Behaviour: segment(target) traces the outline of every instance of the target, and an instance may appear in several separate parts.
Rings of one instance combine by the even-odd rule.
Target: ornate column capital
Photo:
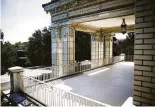
[[[57,26],[56,28],[55,26],[55,31],[56,37],[61,39],[61,32],[62,26]]]
[[[105,40],[108,41],[112,41],[112,36],[105,36]]]
[[[71,25],[67,26],[69,27],[69,34],[70,36],[74,36],[75,34],[75,27],[74,27]]]
[[[58,26],[54,28],[58,29],[56,30],[61,30],[62,26]]]

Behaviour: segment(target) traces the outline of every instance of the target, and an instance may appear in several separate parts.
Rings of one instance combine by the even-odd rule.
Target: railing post
[[[10,73],[10,77],[11,87],[11,91],[16,92],[21,91],[19,90],[24,90],[24,86],[23,73],[24,71],[22,67],[21,67],[15,66],[17,67],[12,67],[8,69]]]

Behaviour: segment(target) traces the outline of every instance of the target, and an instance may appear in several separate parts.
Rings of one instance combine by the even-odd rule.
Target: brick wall
[[[136,16],[135,33],[136,33],[135,38],[135,44],[134,48],[135,52],[134,60],[135,64],[134,77],[134,83],[133,98],[134,102],[132,102],[136,105],[146,106],[151,105],[155,105],[155,0],[136,0],[135,11],[136,11],[135,16]]]

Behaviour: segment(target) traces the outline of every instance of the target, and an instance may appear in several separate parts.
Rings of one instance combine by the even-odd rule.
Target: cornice
[[[53,11],[58,11],[58,9],[56,8],[62,7],[67,4],[76,0],[55,0],[52,2],[50,2],[46,4],[43,4],[42,6],[46,12],[52,11],[55,10]]]
[[[75,5],[74,7],[76,8],[72,8],[72,5],[70,5],[65,7],[66,8],[63,8],[62,7],[62,11],[55,14],[51,13],[52,18],[52,22],[56,22],[60,20],[70,19],[74,19],[74,18],[83,16],[90,15],[96,13],[104,12],[108,11],[115,10],[123,8],[127,8],[132,6],[134,5],[134,1],[132,0],[104,0],[104,1],[102,0],[102,3],[101,0],[100,1],[100,2],[97,3],[99,4],[94,4],[98,2],[96,1],[93,5],[89,5],[86,7],[81,7],[81,5],[77,6],[79,7],[77,9]],[[89,4],[87,3],[83,4],[85,5]],[[69,8],[69,7],[70,6],[70,8],[70,9],[65,9],[68,8]],[[64,11],[65,10],[65,13]]]
[[[58,10],[54,10],[52,11],[51,9],[51,13],[53,14],[53,16],[61,14],[67,12],[76,10],[81,9],[87,7],[88,7],[99,4],[102,2],[102,3],[106,1],[112,1],[110,0],[76,0],[73,2],[68,4],[67,3],[65,7],[65,5],[63,6],[58,7],[62,9],[59,9],[59,12]]]
[[[89,7],[95,5],[107,3],[107,7],[108,6],[118,5],[117,4],[116,2],[119,0],[59,0],[53,3],[48,3],[43,5],[44,10],[47,12],[51,12],[53,16],[57,15],[70,11],[78,10],[79,9]],[[120,2],[123,4],[128,2],[130,5],[134,5],[134,0],[124,0]],[[105,8],[101,6],[100,6],[100,8]],[[113,2],[112,3],[112,4],[109,3]]]

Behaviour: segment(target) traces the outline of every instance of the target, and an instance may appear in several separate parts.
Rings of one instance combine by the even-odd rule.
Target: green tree
[[[31,66],[38,66],[42,65],[47,66],[51,65],[51,36],[50,29],[45,27],[43,30],[37,30],[33,33],[32,37],[30,37],[28,42],[22,42],[24,43],[18,42],[14,44],[9,43],[11,42],[4,42],[4,44],[1,40],[1,70],[2,70],[1,74],[5,74],[9,67],[16,66],[20,66],[24,67]],[[24,47],[25,49],[24,53],[20,53],[23,55],[28,57],[28,59],[20,60],[18,60],[17,52],[17,48],[19,48],[20,47]]]
[[[51,35],[50,28],[47,29],[46,26],[42,31],[43,41],[42,39],[43,43],[43,53],[44,51],[43,58],[43,64],[47,66],[51,65]]]
[[[9,67],[15,66],[16,62],[16,52],[15,45],[14,47],[11,43],[7,42],[2,43],[1,41],[1,68],[2,66],[1,70],[1,74],[2,74],[6,73]]]
[[[5,33],[1,32],[1,39],[4,39],[4,34]]]
[[[42,65],[46,66],[51,65],[51,38],[50,29],[49,29],[45,27],[41,32],[41,30],[37,30],[33,33],[32,37],[29,38],[28,45],[28,57],[30,61],[33,64],[31,65],[38,66]]]
[[[129,34],[128,32],[128,35],[126,39],[122,40],[117,40],[114,36],[113,41],[113,50],[114,48],[113,54],[114,56],[121,55],[119,54],[123,53],[127,55],[133,55],[134,53],[134,32],[130,32]]]
[[[39,66],[37,65],[42,65],[42,58],[43,54],[42,56],[43,52],[43,51],[42,47],[43,49],[42,44],[43,46],[42,41],[42,35],[40,30],[36,30],[34,34],[33,33],[32,37],[29,38],[28,46],[28,50],[29,54],[28,52],[28,57],[30,60],[32,64],[32,65]]]

